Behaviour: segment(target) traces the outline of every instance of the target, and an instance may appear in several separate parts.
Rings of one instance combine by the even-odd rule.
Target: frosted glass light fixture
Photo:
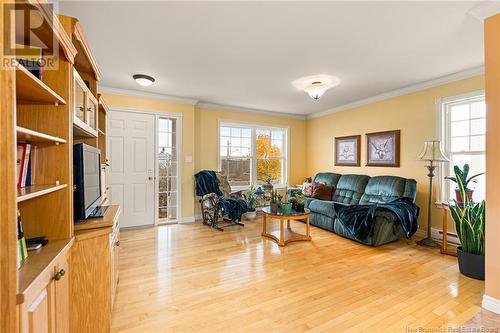
[[[134,77],[133,78],[136,82],[137,83],[142,86],[148,86],[152,85],[155,81],[156,80],[152,77],[147,75],[141,74],[136,74],[132,76]]]
[[[298,89],[307,92],[310,97],[315,100],[318,100],[327,90],[340,84],[340,80],[336,77],[328,75],[315,75],[297,79],[291,83]]]

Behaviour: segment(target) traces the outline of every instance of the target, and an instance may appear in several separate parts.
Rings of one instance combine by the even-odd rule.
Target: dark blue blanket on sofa
[[[218,180],[215,172],[210,170],[204,170],[199,172],[195,175],[196,183],[196,192],[197,196],[202,196],[211,193],[215,193],[219,198],[219,202],[221,206],[222,213],[225,215],[227,214],[231,220],[235,221],[237,220],[241,220],[241,216],[248,211],[246,200],[238,199],[225,198],[220,190]]]
[[[402,197],[388,203],[382,204],[357,205],[347,206],[339,211],[337,216],[339,220],[351,233],[354,236],[362,242],[366,242],[373,233],[376,216],[377,211],[389,211],[394,213],[404,232],[406,237],[409,238],[418,230],[418,223],[419,207],[414,204],[411,198]]]

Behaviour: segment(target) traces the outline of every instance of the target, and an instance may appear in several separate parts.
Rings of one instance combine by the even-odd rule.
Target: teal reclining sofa
[[[310,224],[333,232],[339,235],[361,242],[345,228],[337,216],[337,212],[344,206],[384,203],[403,197],[411,198],[415,203],[416,193],[416,180],[394,176],[380,176],[370,177],[366,175],[359,175],[349,174],[343,175],[335,173],[319,173],[314,177],[314,182],[321,183],[334,187],[331,200],[328,201],[305,197],[305,206],[310,209]],[[404,232],[394,213],[387,211],[377,211],[373,233],[367,241],[361,243],[372,246],[377,246],[397,240],[404,237]]]

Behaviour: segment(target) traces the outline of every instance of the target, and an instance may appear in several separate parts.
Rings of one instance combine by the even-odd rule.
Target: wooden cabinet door
[[[113,309],[118,281],[118,271],[119,249],[120,244],[119,237],[119,232],[117,227],[116,229],[110,236],[111,243],[110,244],[110,253],[111,283],[111,310]]]
[[[69,288],[68,265],[66,261],[64,264],[56,266],[55,270],[56,270],[54,282],[55,308],[54,307],[55,317],[55,333],[64,333],[69,332]]]
[[[25,333],[54,333],[53,316],[53,296],[52,292],[53,282],[50,282],[34,299],[29,305],[21,306],[20,315],[21,315],[20,326],[20,332]]]

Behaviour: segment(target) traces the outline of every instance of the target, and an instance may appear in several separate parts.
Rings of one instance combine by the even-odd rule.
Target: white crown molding
[[[229,111],[248,113],[253,113],[271,116],[277,117],[292,118],[305,120],[308,117],[305,115],[300,115],[296,114],[286,113],[275,111],[263,110],[247,108],[220,104],[212,103],[200,102],[195,106],[199,107],[213,109],[217,109]]]
[[[498,14],[500,14],[500,1],[486,1],[488,2],[483,2],[469,10],[467,15],[469,15],[481,21],[481,22],[488,18]]]
[[[137,90],[133,90],[117,88],[105,86],[99,86],[99,92],[102,93],[116,94],[125,96],[134,97],[139,97],[148,98],[167,101],[187,104],[195,106],[199,101],[195,99],[179,97],[162,94],[156,93],[151,93]]]
[[[494,298],[485,294],[484,293],[481,306],[485,309],[495,313],[498,314],[500,314],[500,300]]]
[[[452,74],[435,79],[423,82],[413,85],[377,95],[364,99],[327,110],[309,114],[306,119],[311,119],[321,117],[335,113],[358,107],[388,99],[408,94],[422,90],[438,86],[452,82],[469,78],[484,74],[484,65],[476,67]]]

